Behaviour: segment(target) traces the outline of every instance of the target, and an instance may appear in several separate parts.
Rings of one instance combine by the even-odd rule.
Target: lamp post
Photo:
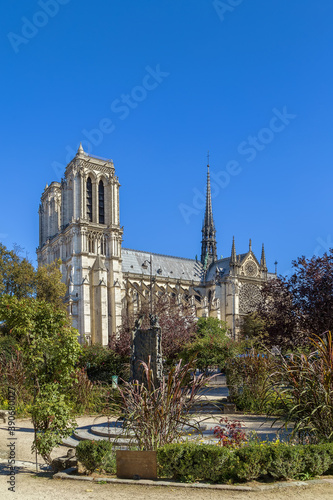
[[[149,264],[150,268],[150,314],[154,313],[153,312],[153,300],[152,281],[152,255],[150,255],[150,260],[147,260],[147,259],[142,263],[142,267],[145,269],[149,268],[148,267]]]

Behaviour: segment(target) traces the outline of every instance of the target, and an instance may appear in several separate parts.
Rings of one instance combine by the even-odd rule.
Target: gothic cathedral
[[[232,337],[238,338],[242,317],[253,310],[258,300],[260,287],[271,275],[267,270],[263,245],[260,261],[252,252],[251,241],[247,253],[237,254],[233,239],[231,257],[218,260],[211,197],[209,164],[207,168],[207,182],[206,205],[202,233],[201,261],[122,248],[123,229],[120,225],[119,212],[119,183],[112,160],[106,160],[86,154],[80,144],[76,155],[67,166],[63,180],[46,185],[39,208],[39,246],[37,250],[38,264],[43,265],[61,259],[61,269],[67,288],[66,299],[74,328],[78,328],[80,342],[108,345],[110,337],[117,334],[124,310],[136,312],[143,301],[149,300],[150,294],[157,297],[163,293],[170,294],[180,302],[185,301],[191,304],[194,316],[215,317],[227,322]]]

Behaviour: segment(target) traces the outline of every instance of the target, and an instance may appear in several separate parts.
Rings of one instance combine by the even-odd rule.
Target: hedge
[[[232,449],[221,446],[190,443],[166,445],[158,450],[159,476],[171,478],[181,481],[202,481],[215,483],[240,482],[261,479],[299,479],[312,477],[325,474],[333,473],[333,443],[313,445],[290,445],[282,443],[252,444],[236,449]]]

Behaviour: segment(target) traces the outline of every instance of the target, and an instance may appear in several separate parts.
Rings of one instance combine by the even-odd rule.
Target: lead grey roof
[[[150,275],[150,265],[146,262],[146,268],[141,265],[146,261],[150,262],[150,257],[152,257],[152,275],[167,278],[180,279],[188,281],[199,281],[201,280],[203,268],[201,262],[191,259],[184,258],[165,255],[141,251],[123,248],[122,251],[122,271],[125,273]]]
[[[230,272],[230,261],[231,257],[227,257],[216,261],[212,263],[208,270],[206,277],[206,280],[209,281],[215,279],[217,273],[219,273],[221,277],[224,276],[228,275]],[[247,254],[243,254],[237,255],[237,259],[240,257],[241,262]]]

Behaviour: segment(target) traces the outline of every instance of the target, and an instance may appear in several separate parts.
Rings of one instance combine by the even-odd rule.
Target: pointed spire
[[[233,265],[237,263],[237,256],[235,246],[235,239],[233,235],[232,249],[231,254],[230,264],[234,264]]]
[[[78,149],[77,154],[78,155],[84,155],[85,153],[82,146],[82,145],[81,141]]]
[[[217,261],[217,255],[216,240],[215,236],[216,232],[213,217],[212,209],[211,192],[209,164],[209,155],[208,153],[207,176],[206,199],[206,204],[205,213],[202,231],[202,243],[201,260],[202,264],[207,267],[213,262]]]
[[[262,244],[261,263],[260,261],[261,265],[261,266],[263,269],[267,269],[265,253],[264,244]]]
[[[249,250],[251,253],[252,249],[252,241],[250,237],[249,242]]]

